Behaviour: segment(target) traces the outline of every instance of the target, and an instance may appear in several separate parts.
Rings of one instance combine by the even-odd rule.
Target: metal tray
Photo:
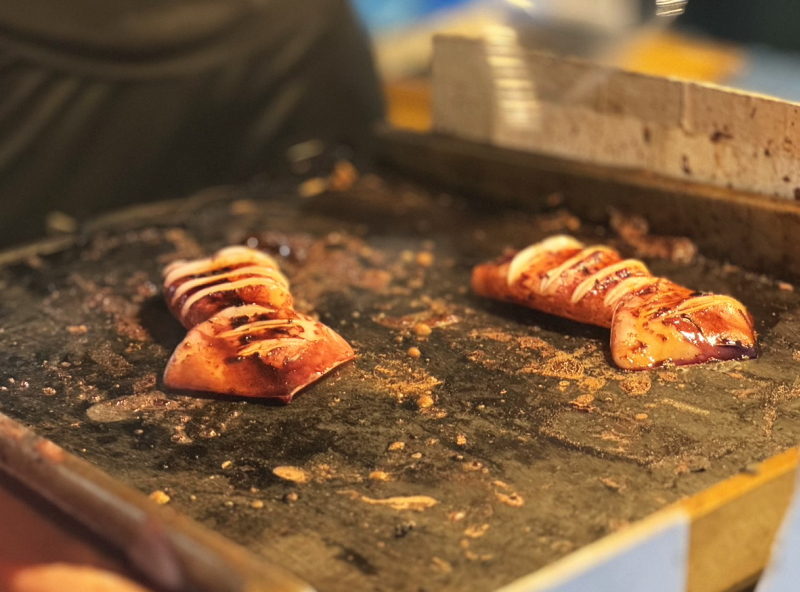
[[[322,592],[349,590],[492,590],[794,445],[800,437],[800,317],[800,296],[787,285],[725,263],[701,257],[691,265],[649,260],[652,271],[694,288],[731,294],[744,302],[756,318],[763,352],[759,360],[633,373],[617,371],[609,361],[607,331],[475,297],[467,290],[470,267],[508,247],[520,247],[559,231],[593,242],[614,242],[615,235],[596,221],[585,222],[560,207],[529,209],[469,198],[384,173],[364,175],[350,188],[302,199],[296,178],[210,191],[189,200],[139,207],[96,222],[79,239],[3,254],[0,280],[4,292],[0,312],[0,410],[141,493],[163,492],[172,508],[303,578]],[[166,262],[249,240],[279,256],[301,309],[314,312],[354,344],[359,357],[284,406],[263,401],[174,393],[161,389],[160,373],[184,331],[168,313],[159,295],[160,270]]]

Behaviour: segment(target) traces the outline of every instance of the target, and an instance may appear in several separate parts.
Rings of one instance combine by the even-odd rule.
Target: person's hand
[[[75,565],[66,563],[16,564],[0,562],[0,592],[150,592],[146,588],[116,573],[89,566]]]

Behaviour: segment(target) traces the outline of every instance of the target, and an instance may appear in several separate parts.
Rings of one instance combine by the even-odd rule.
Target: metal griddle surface
[[[581,227],[564,212],[537,215],[489,208],[407,184],[365,176],[351,190],[305,199],[296,196],[295,183],[217,191],[150,216],[145,209],[92,232],[84,242],[58,253],[7,265],[0,270],[3,296],[0,312],[0,410],[143,492],[164,491],[173,507],[297,573],[323,592],[351,590],[493,590],[674,501],[698,491],[796,443],[800,437],[800,296],[770,280],[703,259],[689,266],[649,260],[652,270],[693,288],[732,294],[743,301],[756,317],[763,352],[760,360],[638,373],[621,373],[609,363],[608,331],[473,297],[467,289],[471,266],[509,247],[521,247],[555,232],[570,231],[589,242],[611,239],[601,229]],[[301,309],[315,312],[357,347],[358,359],[307,390],[288,405],[163,391],[159,377],[172,350],[185,333],[159,299],[160,268],[171,259],[200,255],[253,235],[281,259]],[[424,509],[400,509],[382,499],[424,495],[438,503]],[[278,477],[276,467],[293,467],[301,482]]]

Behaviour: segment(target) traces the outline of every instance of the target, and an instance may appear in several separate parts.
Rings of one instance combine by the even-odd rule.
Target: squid
[[[557,235],[495,261],[478,265],[472,270],[471,283],[473,291],[481,296],[513,303],[580,322],[611,329],[610,349],[614,363],[624,370],[641,370],[659,367],[698,364],[711,361],[740,360],[758,356],[757,337],[752,317],[743,304],[729,296],[694,291],[662,278],[654,277],[641,261],[622,258],[618,252],[606,246],[587,246],[570,236]]]
[[[174,351],[164,373],[163,382],[167,387],[180,390],[205,391],[234,396],[272,398],[288,403],[298,392],[355,356],[353,349],[340,335],[322,323],[295,310],[288,279],[282,274],[275,259],[262,252],[248,247],[233,246],[222,249],[210,257],[189,261],[175,261],[164,269],[163,293],[169,309],[189,331]]]

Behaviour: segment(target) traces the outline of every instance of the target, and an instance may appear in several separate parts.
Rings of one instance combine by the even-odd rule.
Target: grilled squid
[[[622,258],[615,250],[604,246],[585,246],[571,236],[557,235],[493,262],[475,266],[472,275],[472,288],[479,295],[518,304],[548,313],[611,329],[611,353],[614,361],[620,368],[634,370],[670,365],[686,365],[714,361],[753,358],[757,356],[756,336],[752,317],[742,304],[731,297],[693,291],[666,279],[654,277],[641,261]]]
[[[245,247],[228,247],[207,258],[190,261],[176,261],[164,269],[164,296],[170,310],[189,331],[172,355],[164,373],[164,384],[170,388],[212,392],[236,396],[276,398],[288,403],[296,393],[355,356],[351,346],[333,330],[308,316],[294,310],[288,281],[271,257],[257,250]]]

